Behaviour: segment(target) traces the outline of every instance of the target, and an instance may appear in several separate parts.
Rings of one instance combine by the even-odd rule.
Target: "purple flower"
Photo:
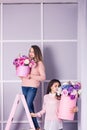
[[[69,81],[70,82],[65,83],[61,86],[62,90],[61,94],[68,96],[72,99],[76,99],[74,98],[78,97],[79,93],[79,91],[81,88],[81,84],[78,82],[74,83]]]
[[[80,89],[80,85],[79,84],[75,84],[74,87],[74,89],[79,90]]]
[[[75,95],[70,95],[71,100],[72,99],[75,99]]]
[[[70,94],[72,92],[74,88],[73,85],[69,85],[68,89],[67,89]]]

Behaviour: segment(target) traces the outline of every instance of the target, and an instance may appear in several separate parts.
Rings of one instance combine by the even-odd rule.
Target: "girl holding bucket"
[[[47,93],[44,97],[43,106],[41,111],[36,113],[32,113],[30,114],[34,117],[41,117],[44,113],[45,115],[45,117],[44,130],[59,130],[63,129],[63,124],[62,119],[61,121],[58,117],[58,111],[60,100],[60,95],[59,98],[56,94],[57,88],[61,86],[61,84],[59,80],[55,79],[51,80],[48,84]]]
[[[44,97],[42,110],[36,113],[31,113],[31,116],[34,117],[41,117],[44,113],[45,115],[45,117],[44,130],[63,130],[63,120],[58,118],[58,115],[59,111],[58,113],[60,103],[61,97],[60,95],[57,95],[57,89],[61,86],[61,82],[60,81],[56,79],[52,79],[48,84],[47,93]],[[77,110],[77,108],[73,108],[72,107],[71,112],[76,112]]]
[[[44,64],[42,58],[42,54],[40,48],[36,45],[32,45],[29,51],[29,58],[33,59],[35,62],[35,66],[32,67],[30,72],[28,76],[26,77],[20,77],[22,81],[22,91],[25,97],[29,110],[32,114],[32,111],[34,114],[34,107],[33,102],[37,92],[37,90],[39,86],[41,81],[44,81],[46,77],[45,73],[45,69]],[[37,121],[36,117],[32,117],[33,122],[36,130],[40,130],[40,128]]]

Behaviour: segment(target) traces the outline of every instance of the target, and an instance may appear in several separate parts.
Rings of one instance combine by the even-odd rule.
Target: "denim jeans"
[[[29,110],[29,111],[34,113],[35,111],[34,112],[34,107],[33,102],[36,95],[37,89],[38,88],[30,87],[22,86],[22,91],[25,97]],[[32,117],[33,122],[36,129],[39,128],[40,128],[37,121],[36,117]]]

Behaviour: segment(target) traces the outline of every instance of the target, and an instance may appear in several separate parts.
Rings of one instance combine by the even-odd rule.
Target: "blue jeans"
[[[38,88],[30,87],[22,86],[22,91],[25,97],[30,113],[31,112],[35,113],[34,108],[33,102],[36,95],[37,89]],[[33,122],[36,129],[39,128],[40,128],[37,121],[36,117],[32,117]]]

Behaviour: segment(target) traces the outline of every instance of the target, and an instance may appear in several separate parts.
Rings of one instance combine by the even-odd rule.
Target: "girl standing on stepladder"
[[[42,54],[40,48],[36,45],[32,45],[29,51],[29,58],[34,60],[35,64],[36,65],[32,67],[31,70],[30,74],[26,77],[20,77],[22,81],[22,91],[25,97],[29,110],[31,113],[34,112],[34,107],[33,102],[36,95],[36,93],[41,81],[44,81],[46,77],[45,74],[45,69],[42,58]],[[40,130],[39,124],[38,123],[36,117],[32,117],[33,122],[36,130]]]

